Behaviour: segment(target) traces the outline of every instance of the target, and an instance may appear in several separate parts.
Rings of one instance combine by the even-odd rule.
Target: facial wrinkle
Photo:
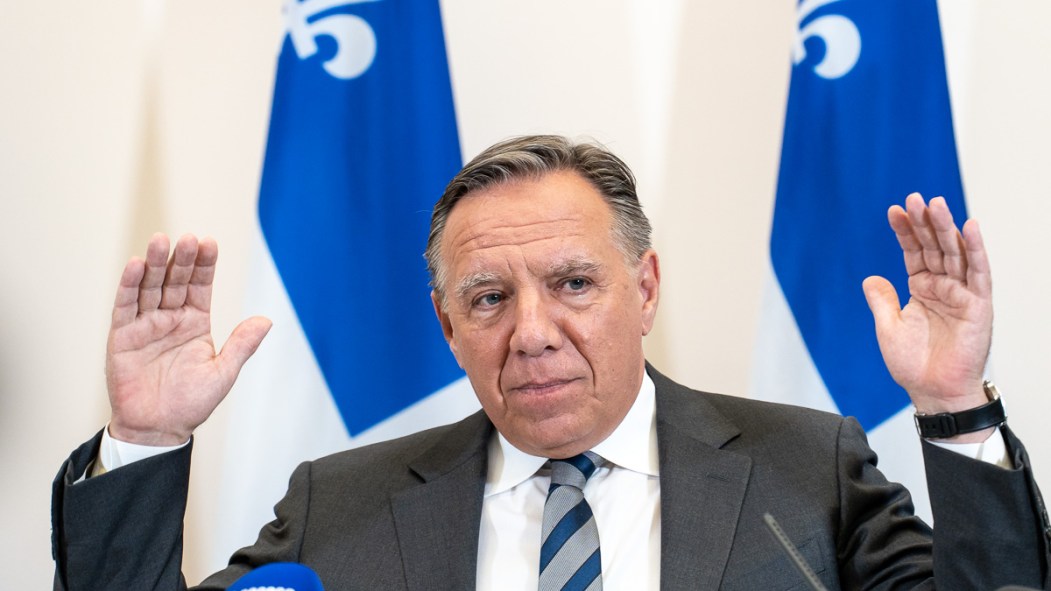
[[[579,235],[568,230],[576,227],[578,221],[572,218],[566,218],[549,221],[521,224],[506,224],[491,226],[481,223],[470,225],[452,242],[455,249],[472,251],[504,246],[523,246],[546,240]]]

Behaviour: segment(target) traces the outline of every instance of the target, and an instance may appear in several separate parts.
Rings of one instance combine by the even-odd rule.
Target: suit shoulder
[[[856,421],[839,415],[807,408],[691,389],[669,379],[651,368],[648,369],[657,389],[658,419],[688,429],[701,427],[703,431],[722,433],[713,437],[730,437],[733,433],[746,439],[759,438],[764,441],[783,440],[812,440],[827,441],[836,439],[843,428],[860,431],[860,427],[853,429]]]
[[[729,418],[741,420],[747,419],[748,422],[770,422],[785,425],[807,425],[812,428],[816,426],[838,429],[845,420],[852,420],[851,418],[828,412],[794,405],[751,399],[733,395],[694,391],[700,395],[707,398],[708,402]]]
[[[327,475],[343,476],[352,473],[376,477],[382,475],[389,477],[408,473],[408,467],[424,458],[423,464],[429,465],[433,463],[429,458],[435,457],[440,458],[440,463],[451,466],[466,460],[480,450],[484,450],[492,429],[491,424],[480,411],[458,422],[428,429],[400,437],[335,453],[310,462],[312,478],[323,478]]]

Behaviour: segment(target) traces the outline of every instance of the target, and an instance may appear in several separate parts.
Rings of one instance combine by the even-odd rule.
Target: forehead
[[[614,249],[611,209],[596,188],[577,173],[569,171],[557,171],[535,179],[525,179],[499,185],[467,195],[458,202],[449,215],[443,240],[444,257],[454,274],[465,271],[462,267],[469,261],[478,262],[490,258],[503,258],[509,256],[584,249]]]

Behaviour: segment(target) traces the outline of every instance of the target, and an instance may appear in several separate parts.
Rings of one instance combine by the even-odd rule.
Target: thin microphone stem
[[[773,536],[777,539],[799,571],[815,591],[828,591],[827,589],[818,578],[816,574],[793,543],[789,539],[777,521],[768,513],[764,513],[764,520]]]

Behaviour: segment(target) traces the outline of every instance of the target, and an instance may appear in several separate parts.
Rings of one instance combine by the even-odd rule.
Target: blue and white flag
[[[901,250],[887,222],[886,210],[916,190],[928,198],[943,195],[959,220],[965,216],[962,186],[957,159],[936,0],[803,0],[797,7],[798,22],[770,247],[773,278],[766,297],[757,353],[754,388],[756,397],[804,404],[857,417],[881,457],[881,466],[890,478],[905,482],[918,496],[925,492],[918,440],[912,427],[910,402],[906,393],[894,383],[879,354],[873,322],[860,287],[865,276],[881,275],[892,281],[905,302],[909,295]],[[929,516],[929,503],[922,497],[916,501],[921,514]]]
[[[438,2],[383,1],[353,3],[309,0],[287,4],[288,35],[279,62],[259,202],[260,225],[273,259],[347,430],[354,436],[457,379],[461,374],[436,325],[428,294],[426,269],[421,254],[428,233],[431,206],[462,164]]]
[[[259,527],[272,517],[272,506],[285,491],[288,476],[298,462],[355,445],[404,434],[457,419],[479,407],[445,342],[430,301],[424,252],[432,206],[462,163],[438,0],[403,1],[387,0],[291,0],[285,3],[285,36],[278,63],[270,125],[259,197],[260,253],[250,280],[249,311],[272,317],[274,328],[246,369],[232,401],[216,544],[210,560],[223,561],[233,549],[252,542]]]

